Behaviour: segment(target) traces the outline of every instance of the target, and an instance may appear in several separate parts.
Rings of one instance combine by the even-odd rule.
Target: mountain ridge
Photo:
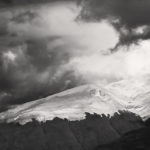
[[[108,145],[117,141],[125,134],[132,131],[145,128],[145,126],[140,117],[130,112],[120,112],[120,114],[115,113],[111,118],[103,113],[101,116],[97,114],[92,114],[86,113],[86,117],[82,120],[70,121],[66,119],[62,119],[57,117],[52,120],[48,120],[45,122],[40,122],[34,119],[32,121],[22,125],[18,123],[0,123],[0,149],[5,150],[34,150],[32,149],[41,150],[94,150],[101,145]],[[111,150],[113,149],[108,149]],[[118,149],[121,150],[123,149]]]
[[[99,84],[89,84],[77,87],[64,91],[60,93],[56,94],[34,101],[28,102],[24,104],[16,106],[4,112],[0,113],[0,121],[4,120],[9,123],[10,122],[18,122],[21,124],[25,124],[28,122],[32,121],[32,118],[36,119],[36,120],[45,122],[47,120],[52,120],[56,117],[63,118],[70,120],[81,120],[85,118],[85,112],[93,114],[96,113],[100,115],[103,114],[113,116],[114,113],[120,110],[126,111],[130,111],[142,117],[143,120],[149,118],[150,112],[150,108],[147,106],[150,102],[149,97],[150,99],[150,86],[146,84],[145,80],[141,82],[141,80],[123,80],[116,82],[112,83],[106,86],[103,86]]]

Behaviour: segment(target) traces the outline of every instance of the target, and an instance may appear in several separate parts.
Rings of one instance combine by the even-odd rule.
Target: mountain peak
[[[112,116],[116,112],[120,110],[125,110],[130,111],[139,115],[144,118],[147,118],[149,115],[150,109],[147,107],[150,102],[149,98],[150,96],[150,86],[145,84],[137,86],[137,82],[132,80],[123,80],[104,86],[92,84],[85,85],[70,89],[54,95],[34,101],[30,102],[20,105],[14,107],[4,112],[0,113],[0,120],[8,122],[19,122],[20,124],[24,124],[32,120],[33,118],[39,121],[53,120],[55,117],[64,118],[70,120],[80,120],[85,118],[85,113],[87,112],[93,114],[93,113],[109,115]]]

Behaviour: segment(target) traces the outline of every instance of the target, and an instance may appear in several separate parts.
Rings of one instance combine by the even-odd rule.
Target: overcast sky
[[[2,108],[10,104],[22,103],[40,98],[74,87],[84,84],[93,83],[107,84],[116,81],[128,78],[137,77],[148,76],[150,72],[150,43],[149,39],[150,35],[150,18],[148,14],[150,14],[150,1],[148,0],[91,0],[68,0],[64,1],[50,0],[1,0],[0,3],[0,83],[0,103]]]

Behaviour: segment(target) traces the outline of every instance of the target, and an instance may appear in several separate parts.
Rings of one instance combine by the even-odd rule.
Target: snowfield
[[[85,118],[85,112],[91,113],[103,114],[112,116],[116,112],[122,110],[129,111],[141,116],[143,120],[147,119],[150,115],[150,86],[148,80],[142,79],[127,79],[129,80],[124,80],[116,82],[110,84],[105,86],[89,84],[90,85],[85,85],[70,89],[60,93],[44,98],[38,100],[15,106],[7,111],[0,113],[0,121],[6,121],[7,123],[12,122],[18,122],[21,124],[25,124],[28,122],[32,121],[32,117],[33,118],[39,121],[45,122],[47,120],[51,120],[57,117],[61,118],[65,118],[69,120],[81,120]]]

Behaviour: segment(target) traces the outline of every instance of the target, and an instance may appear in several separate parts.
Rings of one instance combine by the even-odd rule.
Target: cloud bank
[[[77,74],[81,74],[87,82],[92,83],[94,83],[107,84],[111,82],[116,81],[123,79],[134,78],[139,78],[148,77],[150,74],[150,40],[145,40],[147,41],[143,41],[138,45],[134,44],[129,47],[122,47],[115,53],[110,54],[108,55],[104,55],[100,53],[94,53],[93,55],[85,56],[80,57],[72,59],[69,64],[69,67],[74,67],[74,70],[76,70]]]
[[[46,5],[42,5],[25,7],[19,7],[16,9],[5,9],[1,10],[0,18],[2,20],[0,24],[1,31],[0,36],[1,41],[0,48],[1,49],[0,56],[0,78],[1,86],[0,84],[1,98],[1,106],[10,103],[15,104],[37,99],[82,84],[87,83],[86,79],[79,73],[78,73],[74,67],[67,67],[73,59],[83,56],[87,56],[104,51],[106,52],[118,42],[118,34],[110,24],[106,21],[95,23],[88,23],[76,20],[76,19],[80,12],[81,8],[76,5],[77,4],[72,2],[70,3],[62,2],[60,3],[51,3]]]
[[[148,14],[150,13],[150,1],[148,0],[141,0],[143,1],[137,0],[126,0],[128,1],[120,0],[82,0],[81,2],[83,6],[80,17],[88,21],[91,20],[95,21],[99,21],[104,19],[108,19],[112,24],[120,33],[120,40],[117,46],[124,45],[137,42],[138,40],[145,39],[149,39],[150,37],[150,27],[149,29],[150,22],[150,18]]]
[[[0,26],[0,99],[1,109],[7,105],[12,104],[16,104],[38,99],[82,84],[95,83],[107,84],[111,82],[132,77],[148,76],[150,73],[150,65],[149,56],[150,42],[148,37],[149,27],[148,15],[143,19],[145,12],[149,11],[147,8],[149,2],[145,0],[140,3],[134,0],[125,3],[121,0],[104,1],[92,0],[82,1],[79,6],[75,1],[61,1],[46,3],[39,1],[33,5],[32,1],[22,1],[18,2],[11,0],[7,2],[3,2],[10,8],[5,8],[1,0],[0,19],[1,19]],[[137,5],[133,10],[133,2]],[[121,7],[126,7],[130,11],[125,11],[126,9]],[[141,7],[146,7],[145,9],[141,9]],[[131,9],[135,13],[131,13]],[[27,7],[23,5],[26,3]],[[13,5],[14,7],[9,7]]]

